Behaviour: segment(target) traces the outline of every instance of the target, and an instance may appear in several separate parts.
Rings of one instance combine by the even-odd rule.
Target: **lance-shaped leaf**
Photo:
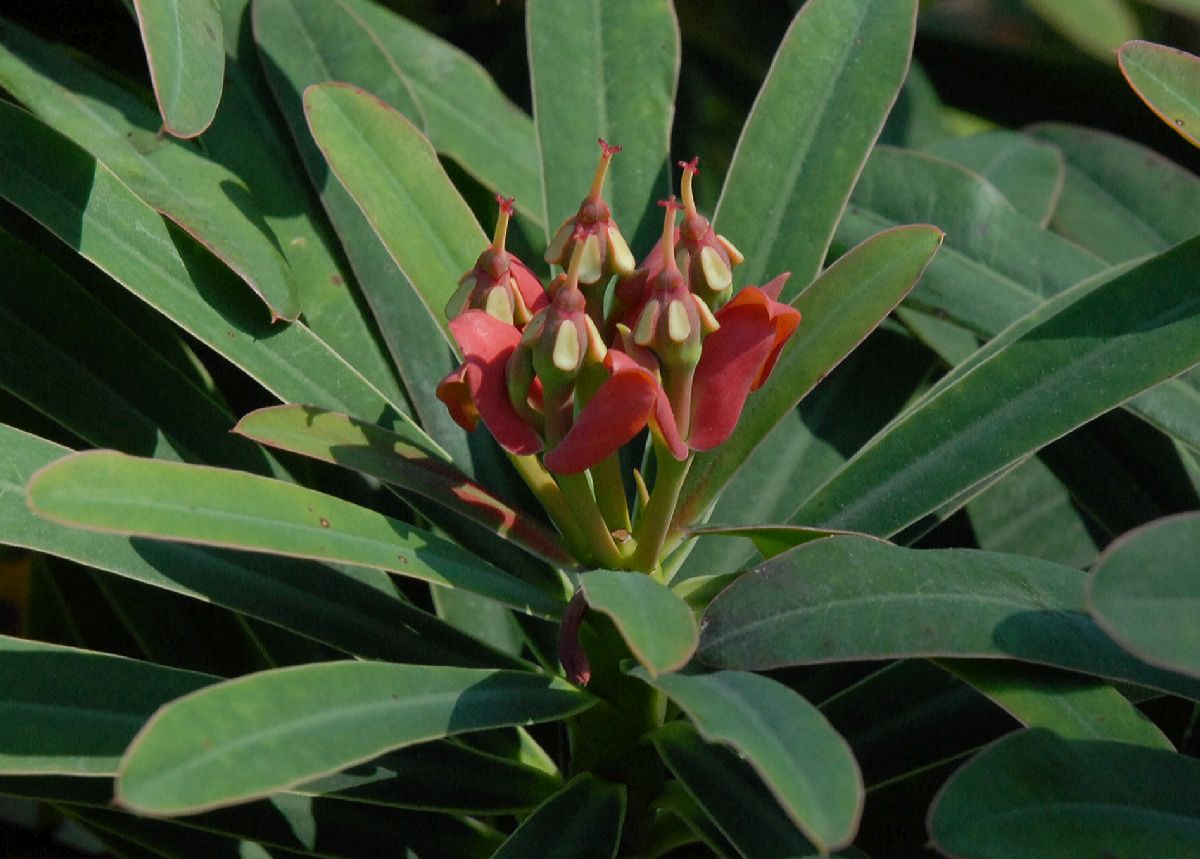
[[[741,283],[760,283],[785,270],[794,276],[783,298],[790,299],[819,272],[851,190],[897,96],[909,67],[917,8],[915,0],[813,0],[803,6],[785,35],[743,130],[716,210],[715,226],[745,254],[747,262],[733,271]]]
[[[586,193],[595,167],[596,139],[603,138],[624,148],[612,163],[604,192],[616,220],[635,247],[648,246],[656,232],[657,216],[648,209],[671,187],[667,164],[680,59],[680,38],[672,4],[663,0],[585,0],[564,5],[551,0],[534,0],[527,5],[527,33],[531,84],[549,238],[563,220],[573,215]]]
[[[554,532],[525,512],[514,508],[443,460],[432,456],[423,448],[420,433],[393,433],[383,428],[336,413],[305,406],[279,406],[256,411],[241,420],[234,431],[264,444],[346,467],[416,493],[466,517],[532,553],[558,565],[572,565],[572,557],[566,553]]]
[[[1041,226],[1045,226],[1055,209],[1062,191],[1065,175],[1065,162],[1060,152],[1016,132],[996,130],[972,135],[941,140],[922,148],[929,154],[957,163],[976,172],[999,190],[1018,212]]]
[[[305,91],[304,104],[310,128],[330,167],[365,215],[395,261],[422,298],[432,315],[444,324],[443,307],[454,292],[457,279],[474,265],[478,251],[489,243],[476,220],[439,163],[432,145],[408,119],[379,99],[355,87],[331,82],[312,86]]]
[[[1200,146],[1200,58],[1177,49],[1144,41],[1135,40],[1122,45],[1118,53],[1121,71],[1140,98],[1168,125],[1195,145]]]
[[[760,390],[751,395],[750,404],[730,437],[715,449],[698,455],[685,483],[676,520],[683,525],[693,520],[716,500],[750,454],[807,393],[849,354],[912,289],[941,244],[941,231],[923,224],[890,230],[872,237],[841,258],[791,303],[803,315],[801,325],[784,348],[774,371]],[[753,492],[753,487],[745,481],[735,486],[735,492]]]
[[[822,853],[848,845],[856,833],[863,802],[862,777],[850,749],[819,711],[793,690],[769,678],[740,671],[723,671],[707,675],[666,674],[653,679],[645,669],[639,668],[632,672],[664,692],[688,715],[703,739],[732,747],[750,764],[792,821]]]
[[[300,312],[293,275],[278,249],[279,240],[263,222],[238,176],[204,157],[188,144],[156,138],[160,119],[154,111],[115,84],[87,69],[63,50],[43,42],[7,22],[0,30],[0,84],[44,121],[94,155],[137,195],[211,250],[265,302],[273,320],[295,320]]]
[[[60,523],[114,533],[203,544],[377,568],[447,587],[462,588],[539,616],[557,616],[565,602],[564,590],[547,589],[503,572],[451,542],[368,509],[310,489],[234,471],[135,458],[99,450],[68,457],[38,472],[29,483],[29,503],[37,513]]]
[[[148,815],[205,810],[266,795],[349,767],[385,752],[433,739],[490,728],[528,724],[566,717],[589,707],[593,699],[560,679],[520,672],[359,662],[334,662],[257,673],[210,687],[206,694],[188,695],[160,711],[134,740],[123,761],[118,782],[118,801]]]
[[[974,660],[943,660],[935,663],[979,691],[1026,726],[1047,729],[1066,739],[1113,740],[1173,751],[1174,747],[1160,729],[1127,698],[1107,683],[1013,662]]]
[[[939,852],[966,859],[1020,859],[1032,856],[1061,859],[1083,856],[1191,856],[1200,851],[1200,761],[1168,751],[1117,742],[1062,739],[1045,730],[1032,729],[1008,735],[971,760],[946,783],[930,811],[929,831]]]
[[[1125,0],[1075,0],[1065,3],[1054,0],[1027,0],[1028,5],[1048,24],[1066,39],[1102,61],[1111,62],[1112,52],[1127,40],[1135,38],[1140,34],[1137,19]]]
[[[500,814],[522,812],[538,806],[561,788],[562,778],[513,759],[481,751],[469,745],[451,740],[420,744],[391,753],[366,764],[308,782],[295,788],[292,792],[310,796],[321,796],[392,808],[431,809],[467,814]]]
[[[1059,437],[1147,389],[1200,363],[1200,300],[1192,286],[1200,255],[1200,239],[1195,239],[1099,285],[1084,283],[1048,306],[1049,316],[1031,315],[1030,326],[1015,325],[1011,341],[982,350],[977,361],[884,429],[804,504],[791,520],[798,523],[890,535],[934,512],[974,486]]]
[[[520,859],[535,856],[547,859],[614,859],[621,842],[626,799],[624,786],[609,783],[586,773],[574,779],[526,818],[494,855],[492,859]]]
[[[852,532],[784,525],[776,526],[769,525],[757,526],[725,526],[709,524],[688,529],[688,534],[692,536],[708,536],[739,537],[751,541],[756,549],[764,558],[769,559],[786,551],[814,540],[837,535],[848,535]]]
[[[133,0],[156,98],[166,132],[184,138],[196,137],[207,128],[215,115],[222,91],[225,62],[220,13],[214,0]]]
[[[541,183],[536,163],[537,143],[532,119],[503,94],[493,79],[473,57],[381,5],[365,0],[337,0],[336,4],[362,29],[362,39],[372,41],[403,74],[420,108],[424,132],[439,152],[449,156],[490,190],[514,197],[518,211],[539,225],[544,225]],[[317,51],[328,57],[345,52],[346,43],[332,43],[322,29],[315,30]],[[329,6],[322,0],[306,0],[309,7]],[[334,79],[359,84],[354,78],[339,74]]]
[[[354,83],[386,100],[396,108],[419,120],[419,114],[408,88],[376,46],[357,45],[354,49],[326,54],[318,47],[341,48],[347,26],[353,33],[353,19],[332,3],[308,0],[255,0],[251,9],[254,37],[267,80],[291,133],[292,138],[372,312],[421,425],[449,451],[462,468],[471,460],[465,433],[455,425],[433,393],[437,382],[453,369],[453,354],[441,321],[440,308],[429,308],[396,264],[360,209],[331,171],[313,139],[304,114],[302,92],[311,85],[334,79]]]
[[[1147,147],[1104,131],[1068,125],[1048,123],[1026,128],[1027,133],[1058,148],[1067,160],[1066,180],[1051,222],[1051,229],[1113,264],[1163,251],[1200,233],[1200,178]]]
[[[11,285],[0,294],[0,330],[6,346],[0,353],[0,385],[91,444],[161,458],[201,461],[268,472],[268,458],[252,445],[230,442],[229,431],[234,420],[226,409],[144,341],[114,313],[60,269],[0,229],[0,262]]]
[[[935,656],[1007,659],[1036,663],[1146,686],[1200,700],[1200,682],[1147,665],[1116,646],[1085,613],[1083,599],[1086,573],[1035,559],[970,550],[912,550],[865,537],[834,537],[811,542],[760,565],[714,599],[703,616],[699,660],[715,667],[760,670],[790,665]]]
[[[796,827],[750,765],[735,752],[718,744],[706,743],[695,729],[685,721],[675,721],[665,725],[652,735],[653,742],[664,762],[711,821],[741,855],[774,859],[807,859],[821,855]],[[863,855],[849,847],[833,855],[851,857]]]
[[[1100,625],[1124,647],[1148,662],[1200,677],[1200,632],[1195,621],[1200,603],[1200,515],[1185,514],[1152,523],[1127,534],[1107,548],[1097,562],[1088,586],[1087,598],[1090,610]]]
[[[613,622],[634,656],[652,676],[677,670],[683,667],[691,657],[698,643],[698,629],[691,608],[670,590],[648,576],[637,573],[598,570],[584,574],[579,579],[589,608],[607,615]]]
[[[263,555],[91,533],[65,527],[35,516],[26,505],[25,485],[36,471],[72,452],[67,449],[0,424],[0,543],[34,550],[73,561],[190,598],[207,601],[281,627],[356,656],[406,662],[487,667],[517,667],[521,664],[400,599],[387,575],[377,570],[353,567],[346,568]]]
[[[188,237],[171,228],[89,153],[18,108],[0,101],[0,193],[121,284],[254,378],[266,389],[284,401],[310,403],[373,419],[392,418],[398,408],[301,323],[274,327],[230,271]]]
[[[7,775],[98,775],[115,773],[120,757],[136,733],[162,704],[215,682],[212,677],[105,654],[0,636],[0,771]]]

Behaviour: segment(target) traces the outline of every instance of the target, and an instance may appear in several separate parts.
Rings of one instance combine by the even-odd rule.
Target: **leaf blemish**
[[[321,527],[326,528],[330,528],[330,522],[326,517],[321,517],[319,520]]]

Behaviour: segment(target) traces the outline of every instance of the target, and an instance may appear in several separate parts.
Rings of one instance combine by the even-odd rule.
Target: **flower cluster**
[[[593,469],[616,468],[615,453],[648,427],[658,456],[683,464],[693,451],[709,450],[731,435],[750,393],[764,383],[783,346],[801,321],[799,312],[777,300],[787,273],[761,287],[746,286],[733,295],[733,270],[744,258],[697,210],[691,186],[698,162],[683,163],[682,204],[666,199],[662,237],[638,267],[602,193],[608,168],[619,148],[600,141],[602,152],[591,188],[576,213],[565,221],[546,250],[545,260],[565,268],[545,288],[531,270],[505,247],[513,200],[498,197],[500,212],[492,244],[482,252],[446,308],[450,327],[466,361],[439,385],[438,395],[460,426],[472,431],[481,420],[503,448],[517,457],[538,456],[542,466],[561,479]],[[596,497],[610,532],[628,538],[629,519],[623,494],[618,506]],[[596,495],[619,490],[596,480],[583,485]]]

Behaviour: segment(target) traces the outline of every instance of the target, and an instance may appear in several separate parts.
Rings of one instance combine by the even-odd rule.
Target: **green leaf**
[[[1147,147],[1102,131],[1061,124],[1038,124],[1026,130],[1037,139],[1054,145],[1065,155],[1067,166],[1066,181],[1051,223],[1051,229],[1113,264],[1163,251],[1200,233],[1200,179]]]
[[[689,716],[703,740],[730,746],[748,762],[792,821],[822,853],[848,845],[856,833],[863,802],[862,776],[848,746],[815,707],[789,688],[767,677],[738,671],[723,671],[707,675],[666,674],[652,679],[644,668],[632,672],[664,692]]]
[[[419,120],[410,92],[375,46],[342,52],[338,42],[328,45],[330,54],[319,49],[326,32],[339,32],[352,18],[342,13],[332,22],[324,19],[333,4],[322,2],[293,3],[288,0],[255,0],[252,9],[254,35],[266,76],[308,172],[368,302],[421,425],[447,449],[459,465],[470,472],[471,454],[466,433],[452,420],[435,394],[436,384],[454,368],[453,354],[441,320],[441,308],[429,308],[396,264],[365,216],[331,171],[313,139],[306,120],[301,93],[310,85],[333,79],[349,80],[372,92],[402,111],[412,110]]]
[[[44,552],[195,599],[207,601],[274,624],[361,657],[409,662],[487,667],[518,667],[517,663],[401,600],[385,572],[361,568],[342,568],[291,559],[79,531],[36,517],[27,506],[24,487],[35,472],[71,451],[0,424],[0,543]]]
[[[1149,42],[1135,40],[1121,46],[1117,54],[1121,70],[1137,94],[1157,116],[1193,144],[1200,145],[1200,58],[1174,48]]]
[[[180,370],[139,338],[121,319],[54,265],[0,229],[0,262],[12,287],[0,292],[0,330],[6,347],[0,351],[0,385],[93,445],[162,458],[212,462],[262,472],[271,470],[266,456],[252,444],[230,440],[233,416]]]
[[[362,40],[370,39],[402,73],[417,101],[423,121],[422,129],[438,152],[451,157],[484,186],[506,196],[515,196],[516,209],[539,226],[545,226],[540,178],[536,165],[537,141],[531,117],[508,100],[484,68],[471,56],[380,5],[364,0],[336,0],[362,30]],[[347,44],[332,42],[326,29],[315,27],[316,47],[326,57],[347,53]],[[325,0],[306,0],[311,14],[329,5]],[[338,74],[335,79],[374,89],[347,75]]]
[[[1010,662],[975,660],[937,660],[938,665],[985,695],[1027,727],[1045,728],[1066,739],[1110,740],[1174,751],[1174,747],[1159,728],[1113,687],[1102,682]]]
[[[966,510],[979,547],[988,551],[1026,555],[1077,568],[1085,568],[1094,561],[1100,549],[1088,529],[1089,522],[1064,486],[1049,468],[1037,458],[1031,458],[1020,465],[999,482],[969,503]]]
[[[573,566],[573,558],[565,552],[556,534],[529,514],[515,509],[441,459],[430,456],[423,447],[422,435],[411,431],[400,434],[336,413],[305,406],[282,406],[255,411],[241,420],[234,431],[267,445],[350,468],[412,492],[460,514],[552,564]]]
[[[598,570],[580,575],[580,584],[590,609],[606,614],[613,622],[633,655],[652,677],[678,670],[689,661],[698,643],[698,629],[691,608],[668,588],[646,575],[638,573]]]
[[[178,137],[189,138],[203,133],[212,121],[221,97],[225,64],[220,13],[214,0],[193,0],[187,3],[176,0],[134,0],[139,25],[155,93],[165,130]]]
[[[963,167],[926,154],[881,146],[874,151],[852,196],[853,204],[899,224],[917,221],[933,222],[946,231],[946,247],[957,251],[1040,297],[1054,294],[1106,268],[1102,259],[1041,228],[1017,211],[995,186]],[[980,301],[980,297],[968,294],[968,300]],[[993,323],[985,331],[999,330]]]
[[[212,677],[105,654],[0,636],[0,772],[9,775],[112,775],[126,746],[155,710],[164,703],[214,682]]]
[[[838,531],[798,526],[723,526],[711,524],[687,529],[690,536],[711,536],[738,537],[750,540],[758,552],[765,558],[769,559],[797,546],[826,537],[838,535],[847,535],[853,532]]]
[[[964,137],[943,139],[924,147],[924,152],[954,162],[974,171],[994,185],[1019,213],[1042,226],[1046,225],[1055,209],[1064,184],[1065,164],[1062,155],[1053,148],[1031,140],[1025,135],[1009,131],[997,130]]]
[[[462,273],[473,267],[478,252],[488,241],[471,212],[443,170],[431,145],[404,116],[364,91],[348,85],[333,83],[315,85],[305,90],[305,110],[313,135],[335,174],[360,207],[398,265],[421,296],[432,315],[445,325],[444,307]]]
[[[333,662],[263,672],[229,681],[178,700],[158,712],[132,743],[122,764],[117,786],[118,802],[145,814],[173,814],[234,804],[282,790],[367,760],[386,751],[464,732],[564,718],[589,707],[593,699],[560,679],[519,672],[361,662]]]
[[[300,312],[293,275],[278,249],[279,240],[263,222],[261,214],[249,199],[241,179],[223,167],[201,156],[193,145],[156,137],[160,122],[158,115],[135,96],[90,70],[58,48],[41,41],[10,23],[0,23],[0,84],[48,124],[96,157],[141,199],[189,233],[229,266],[267,304],[272,321],[296,319]]]
[[[783,40],[744,127],[716,210],[716,227],[746,254],[746,263],[734,270],[739,282],[759,284],[786,270],[793,274],[784,298],[793,297],[818,274],[851,190],[897,96],[909,67],[916,16],[916,0],[811,0],[801,8]]]
[[[565,585],[543,587],[503,572],[451,542],[358,505],[299,486],[234,471],[135,458],[97,450],[68,457],[39,471],[28,484],[29,502],[35,512],[56,522],[113,533],[187,542],[382,569],[445,587],[460,587],[538,616],[557,617],[565,604]]]
[[[284,401],[309,403],[371,419],[394,419],[397,408],[304,325],[270,326],[256,301],[246,293],[236,277],[194,241],[169,226],[91,155],[15,106],[0,102],[0,194],[30,215],[100,269],[230,361]]]
[[[709,519],[726,526],[733,524],[754,526],[764,522],[787,522],[800,500],[809,496],[843,465],[850,456],[899,413],[939,368],[935,357],[919,343],[886,321],[877,329],[783,419],[751,455],[719,497]],[[694,548],[676,577],[719,574],[738,569],[755,558],[754,550],[742,541],[703,535],[684,546],[681,552]],[[873,396],[863,397],[863,390],[872,390]]]
[[[253,37],[250,19],[250,0],[220,0],[224,18],[227,50],[226,83],[220,112],[203,139],[205,156],[234,172],[245,184],[252,204],[279,241],[280,249],[293,273],[306,324],[393,401],[405,405],[404,395],[369,312],[365,312],[362,291],[338,247],[338,241],[310,187],[303,165],[297,161],[288,130],[269,107],[273,100]]]
[[[651,736],[660,755],[676,777],[721,832],[742,855],[770,859],[817,857],[817,851],[795,826],[751,766],[734,752],[722,746],[706,743],[692,726],[684,721],[675,721],[663,726]]]
[[[1099,624],[1121,645],[1148,662],[1200,678],[1200,631],[1195,622],[1197,608],[1200,604],[1200,514],[1184,514],[1151,523],[1127,534],[1108,547],[1096,563],[1087,594],[1089,608]]]
[[[703,617],[699,660],[714,667],[759,670],[790,665],[932,656],[1009,659],[1040,664],[1143,685],[1200,700],[1200,682],[1148,666],[1114,645],[1084,612],[1083,595],[1086,573],[1035,559],[970,550],[912,550],[861,537],[832,537],[812,542],[769,561],[743,576],[712,602]]]
[[[326,797],[394,808],[431,809],[478,815],[515,813],[535,808],[563,786],[559,777],[507,758],[480,751],[461,743],[449,741],[426,743],[399,750],[362,765],[300,785],[292,791],[297,794]]]
[[[791,302],[802,313],[802,325],[785,347],[767,383],[752,397],[733,434],[715,450],[697,455],[682,491],[676,521],[686,525],[712,505],[749,456],[787,414],[861,342],[913,288],[941,244],[942,233],[926,224],[891,229],[872,237],[840,259]]]
[[[1061,739],[1050,732],[1036,729],[1017,732],[998,741],[959,770],[943,788],[930,812],[929,829],[937,850],[966,859],[1023,859],[1034,855],[1046,859],[1074,859],[1081,856],[1190,856],[1200,851],[1200,761],[1171,752],[1115,742]]]
[[[1129,6],[1122,0],[1073,0],[1065,3],[1058,0],[1024,0],[1042,19],[1066,39],[1095,57],[1106,62],[1111,62],[1112,53],[1125,41],[1136,38],[1139,34],[1138,22]]]
[[[621,841],[626,799],[624,786],[605,782],[593,775],[585,773],[574,779],[526,818],[494,855],[493,859],[522,859],[534,856],[550,859],[614,859]]]
[[[1190,285],[1200,260],[1200,240],[1193,240],[1099,285],[1084,283],[1030,318],[1038,324],[1016,325],[1011,341],[983,350],[971,367],[939,387],[873,439],[798,510],[792,522],[890,535],[930,514],[965,491],[1059,437],[1147,389],[1200,363],[1200,303]]]
[[[527,39],[535,124],[540,151],[547,236],[574,213],[587,192],[598,160],[597,137],[622,146],[624,151],[611,162],[604,195],[618,223],[634,248],[650,245],[661,221],[652,204],[671,187],[668,157],[680,58],[680,39],[673,5],[667,0],[580,0],[567,4],[546,0],[531,0],[527,5]]]

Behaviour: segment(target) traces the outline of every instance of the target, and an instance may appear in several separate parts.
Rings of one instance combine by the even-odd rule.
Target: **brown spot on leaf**
[[[343,278],[337,274],[333,274],[330,278],[330,282],[335,286],[342,286],[344,282]]]
[[[402,564],[408,564],[409,560],[406,556],[402,555],[397,555],[398,561]]]
[[[326,517],[321,517],[319,520],[321,527],[326,528],[330,528],[330,522]]]
[[[1181,128],[1185,127],[1185,121],[1181,118],[1176,118],[1174,121],[1177,126]]]

